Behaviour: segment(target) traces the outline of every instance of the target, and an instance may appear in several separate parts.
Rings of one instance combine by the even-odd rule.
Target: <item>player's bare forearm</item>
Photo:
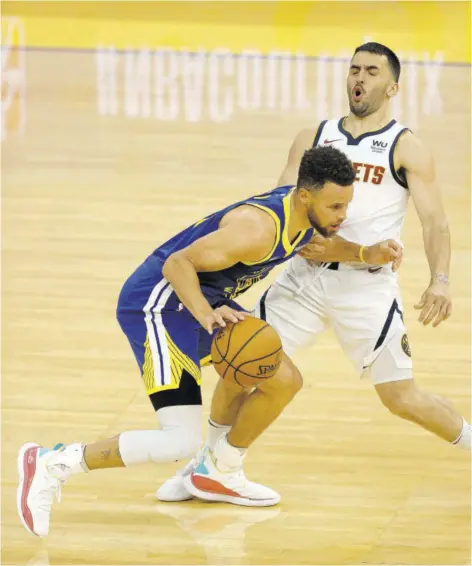
[[[175,292],[183,304],[200,324],[211,336],[215,328],[226,326],[226,320],[235,323],[244,319],[247,314],[233,309],[227,305],[213,308],[202,293],[198,276],[197,268],[190,257],[186,255],[185,250],[171,254],[164,264],[163,269],[163,275],[171,284]]]
[[[331,238],[325,238],[318,235],[313,237],[311,241],[299,252],[301,256],[315,261],[326,262],[330,262],[337,261],[341,262],[352,261],[360,261],[360,245],[346,240],[339,236],[335,236]]]
[[[419,321],[426,325],[431,323],[434,328],[452,315],[452,304],[448,276],[451,251],[449,229],[439,186],[436,180],[434,161],[432,154],[421,141],[415,135],[406,135],[399,142],[398,164],[405,169],[409,189],[422,226],[425,251],[429,263],[431,274],[431,278],[428,286],[414,307],[420,311]]]
[[[264,257],[271,248],[275,231],[275,224],[269,215],[253,207],[240,207],[240,210],[231,211],[221,221],[219,229],[197,240],[187,247],[169,256],[163,266],[163,275],[170,283],[182,303],[211,335],[214,325],[225,326],[225,320],[236,322],[242,318],[239,313],[228,307],[213,309],[202,292],[198,273],[221,271],[241,261],[257,261],[260,257]]]
[[[339,236],[335,236],[331,238],[331,248],[327,250],[327,255],[330,259],[322,259],[322,261],[337,261],[341,262],[352,261],[360,261],[360,253],[361,245],[349,241]]]
[[[450,234],[447,223],[441,223],[433,221],[424,223],[423,228],[423,235],[425,252],[427,257],[430,268],[432,281],[439,275],[449,276],[451,251]]]
[[[439,275],[445,276],[449,275],[449,267],[451,251],[450,246],[450,237],[447,219],[442,201],[440,188],[436,180],[435,166],[433,156],[427,147],[415,135],[406,135],[399,141],[399,164],[405,169],[409,189],[422,226],[425,251],[430,267],[432,282]]]
[[[324,238],[316,234],[310,241],[299,253],[303,257],[309,260],[321,262],[330,262],[337,261],[341,262],[360,261],[367,264],[374,265],[384,265],[391,262],[393,271],[398,269],[402,260],[402,246],[393,240],[385,240],[371,246],[363,246],[346,240],[339,236],[335,236],[331,238]]]
[[[433,328],[437,326],[443,321],[446,320],[451,316],[452,310],[452,302],[449,287],[449,268],[451,251],[449,230],[446,221],[425,221],[423,218],[423,233],[425,250],[430,267],[431,275],[429,285],[423,293],[419,301],[414,305],[414,309],[421,310],[418,320],[425,325],[432,323]]]
[[[163,267],[163,275],[171,285],[182,303],[199,322],[212,313],[212,307],[202,293],[196,269],[193,264],[184,254],[176,253],[168,257]]]

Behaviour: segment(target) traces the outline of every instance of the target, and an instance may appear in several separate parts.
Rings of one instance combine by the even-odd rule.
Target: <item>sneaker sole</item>
[[[173,495],[166,496],[164,492],[172,492],[172,488],[163,489],[166,484],[163,484],[160,488],[156,491],[155,496],[158,501],[167,502],[180,502],[190,500],[194,498],[188,491],[185,495],[177,496],[171,496]],[[185,476],[181,476],[178,481],[182,480],[182,484]],[[167,480],[167,483],[171,483],[171,480]]]
[[[249,507],[267,507],[277,505],[280,501],[280,496],[268,499],[252,499],[241,496],[235,496],[207,491],[203,491],[194,485],[191,475],[184,477],[184,486],[193,496],[205,501],[222,502],[230,503],[235,505]]]
[[[193,499],[193,495],[187,491],[188,492],[184,495],[176,496],[173,497],[172,495],[166,496],[165,494],[159,493],[162,490],[163,486],[161,486],[156,492],[156,499],[159,501],[164,501],[167,503],[176,503],[180,501],[188,501],[191,499]],[[166,490],[169,491],[173,491],[170,489]]]
[[[190,500],[194,499],[194,495],[188,494],[188,496],[182,497],[177,497],[173,498],[171,497],[159,496],[157,492],[156,493],[156,498],[158,501],[167,502],[181,502]]]
[[[29,481],[29,485],[25,485],[25,470],[24,459],[27,451],[32,448],[40,448],[40,445],[33,443],[25,443],[20,449],[17,461],[17,466],[19,481],[17,491],[17,511],[21,521],[26,530],[35,536],[39,536],[28,524],[25,519],[23,511],[23,497],[25,502],[25,506],[27,506],[27,499],[33,476],[36,469],[36,458],[35,461],[34,471]]]

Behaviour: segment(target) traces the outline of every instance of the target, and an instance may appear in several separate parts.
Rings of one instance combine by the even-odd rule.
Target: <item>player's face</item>
[[[385,104],[387,104],[390,97],[395,95],[398,89],[391,72],[385,55],[380,55],[367,52],[359,52],[352,58],[347,81],[347,91],[351,113],[359,117],[365,117],[375,112]]]
[[[321,189],[310,192],[309,202],[307,207],[308,217],[312,227],[316,229],[322,236],[329,237],[334,236],[340,228],[342,223],[346,218],[348,206],[353,196],[353,186],[342,186],[329,182]]]

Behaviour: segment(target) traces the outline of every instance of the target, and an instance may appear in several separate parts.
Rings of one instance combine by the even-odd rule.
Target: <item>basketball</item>
[[[270,378],[276,373],[281,363],[283,351],[280,337],[268,323],[255,317],[248,317],[236,323],[226,322],[226,327],[219,329],[212,342],[211,349],[212,362],[216,370],[222,379],[231,380],[243,387],[253,387]]]

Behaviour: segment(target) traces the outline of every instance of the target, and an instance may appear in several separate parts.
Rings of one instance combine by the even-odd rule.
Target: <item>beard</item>
[[[349,105],[351,113],[358,117],[365,117],[374,112],[376,110],[372,110],[367,102],[360,103],[356,103],[350,99],[349,100]]]
[[[311,225],[318,233],[327,238],[331,236],[332,234],[326,227],[322,227],[319,223],[319,222],[314,215],[310,212],[309,212],[308,216]]]

